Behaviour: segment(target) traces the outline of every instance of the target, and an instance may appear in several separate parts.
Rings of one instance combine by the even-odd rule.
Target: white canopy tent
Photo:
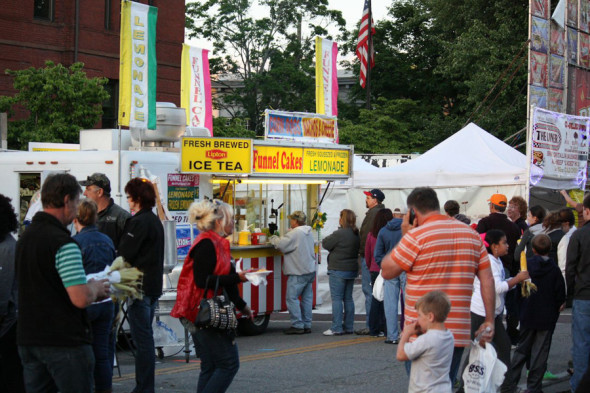
[[[524,184],[526,180],[526,156],[471,122],[465,127],[419,157],[397,166],[381,169],[364,174],[365,167],[359,168],[364,173],[357,173],[355,167],[354,187],[359,188],[373,187],[376,183],[384,183],[383,187],[399,189],[427,186],[435,188],[451,187],[490,186]]]
[[[436,189],[442,206],[447,199],[454,199],[464,206],[461,211],[472,217],[480,217],[488,214],[487,199],[494,193],[503,193],[509,198],[515,195],[524,196],[526,191],[527,171],[526,156],[471,122],[465,127],[419,157],[397,166],[386,168],[367,167],[355,160],[352,189],[364,189],[381,188],[386,195],[385,206],[390,207],[404,207],[406,198],[414,187],[428,186]],[[356,192],[352,197],[356,202],[352,206],[359,205],[358,199],[364,199],[364,194]]]
[[[366,214],[364,191],[379,187],[386,196],[384,203],[388,209],[398,207],[405,211],[407,197],[414,187],[428,186],[436,189],[441,206],[449,199],[457,200],[461,205],[461,212],[475,220],[490,214],[487,201],[493,193],[504,193],[509,199],[514,195],[525,196],[527,176],[526,156],[473,123],[471,123],[419,157],[394,167],[378,168],[370,165],[359,157],[355,157],[353,165],[353,178],[345,182],[337,182],[328,191],[321,207],[322,211],[327,213],[328,220],[321,234],[323,238],[333,232],[338,226],[339,211],[345,208],[353,210],[357,215],[357,223],[359,227]],[[329,312],[331,303],[327,286],[326,265],[322,264],[319,271],[319,294],[325,303],[319,307],[320,312]],[[357,311],[364,310],[364,300],[359,288],[355,288],[354,295]],[[325,264],[327,252],[322,249],[322,259]]]

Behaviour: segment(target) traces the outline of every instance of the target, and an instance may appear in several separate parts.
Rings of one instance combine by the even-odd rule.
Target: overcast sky
[[[329,7],[332,9],[336,9],[342,11],[343,16],[347,23],[347,29],[350,30],[356,27],[356,25],[360,20],[362,13],[364,4],[364,0],[329,0]],[[376,21],[383,19],[387,13],[387,7],[391,4],[393,0],[372,0],[373,19]],[[193,46],[211,50],[213,49],[213,44],[204,40],[198,40],[192,39],[185,42]],[[264,9],[260,7],[253,7],[252,12],[254,17],[258,17],[264,13]],[[336,31],[331,33],[335,35]]]

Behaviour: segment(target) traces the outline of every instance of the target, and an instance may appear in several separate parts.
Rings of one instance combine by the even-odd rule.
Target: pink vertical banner
[[[332,65],[331,63],[332,71],[332,90],[331,94],[332,100],[332,116],[337,116],[338,114],[337,104],[338,96],[338,91],[339,85],[338,87],[337,64],[337,58],[338,50],[337,43],[333,41],[332,50]]]
[[[211,84],[208,55],[208,51],[203,49],[192,47],[183,43],[181,66],[181,105],[186,111],[187,125],[193,127],[203,127],[208,129],[211,136],[213,136]]]

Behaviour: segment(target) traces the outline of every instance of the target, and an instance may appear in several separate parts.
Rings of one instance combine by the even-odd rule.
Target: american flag
[[[356,48],[356,54],[360,61],[360,85],[365,89],[366,81],[368,57],[369,37],[368,31],[369,29],[369,17],[370,13],[369,0],[365,0],[361,23]],[[372,69],[374,66],[374,52],[373,47],[371,47],[370,62]],[[374,24],[371,16],[371,35],[375,34]]]

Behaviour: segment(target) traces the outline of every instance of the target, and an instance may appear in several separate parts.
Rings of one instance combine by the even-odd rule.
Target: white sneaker
[[[334,332],[330,329],[329,329],[323,332],[324,337],[325,336],[337,336],[345,334],[342,332]]]

